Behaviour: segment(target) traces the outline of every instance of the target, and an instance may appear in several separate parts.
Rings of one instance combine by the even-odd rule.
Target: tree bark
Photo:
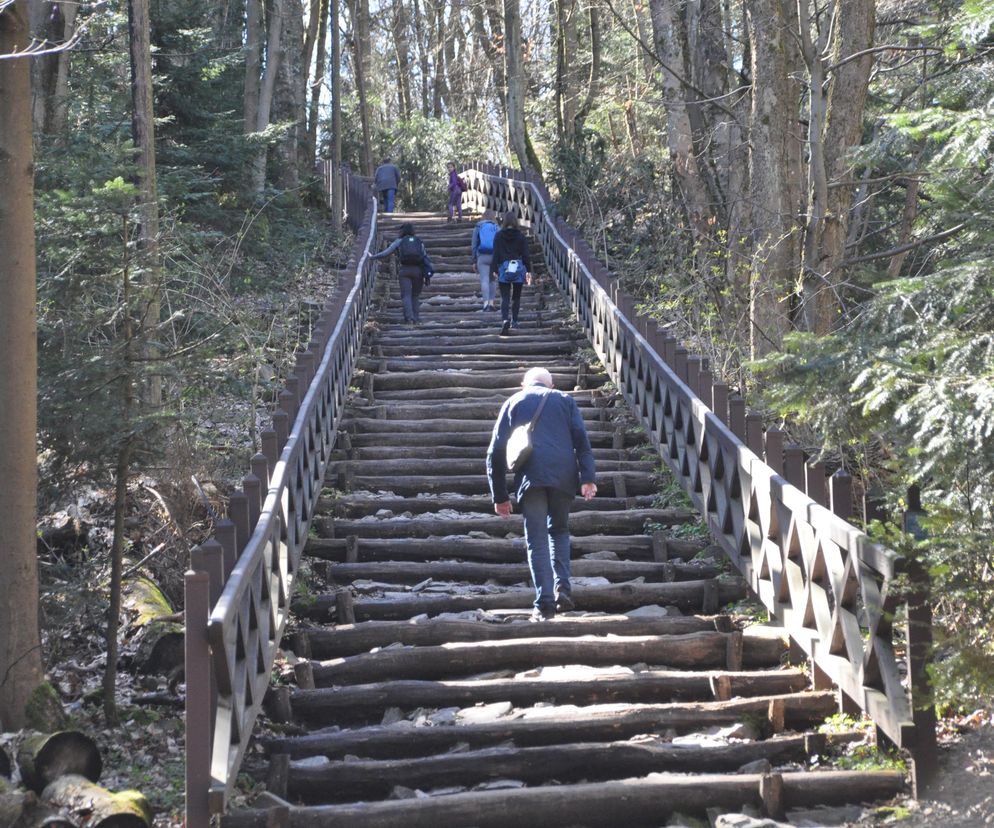
[[[586,86],[585,96],[574,117],[573,131],[575,136],[582,132],[585,121],[592,110],[597,99],[600,83],[602,57],[601,38],[600,12],[595,0],[591,0],[588,13],[590,36],[591,60]]]
[[[59,50],[53,53],[40,56],[31,60],[33,84],[33,114],[35,131],[48,135],[59,135],[64,133],[67,127],[69,50]],[[70,40],[74,33],[79,3],[63,2],[38,2],[30,4],[31,30],[36,38],[44,40],[47,49],[53,49]]]
[[[340,18],[341,0],[328,0],[330,7],[331,29],[331,43],[330,54],[331,64],[332,130],[331,142],[332,146],[331,159],[331,229],[336,236],[340,236],[342,230],[343,208],[342,176],[341,95],[341,39]]]
[[[160,308],[161,264],[159,249],[159,227],[150,35],[150,17],[149,0],[128,0],[131,71],[132,113],[132,135],[137,152],[136,161],[139,195],[139,264],[143,294],[140,318],[143,357],[154,366],[160,353],[157,345]],[[162,376],[153,368],[142,387],[142,400],[154,411],[162,406]]]
[[[706,187],[702,176],[694,146],[692,129],[686,100],[687,92],[682,81],[674,72],[682,72],[687,63],[685,30],[674,0],[650,0],[650,12],[656,51],[662,63],[663,96],[667,122],[667,143],[690,226],[696,239],[706,238],[711,210]]]
[[[418,44],[418,58],[420,69],[421,112],[426,118],[431,114],[429,89],[430,85],[430,75],[428,38],[423,27],[426,19],[423,13],[420,0],[413,0],[413,17],[416,43]]]
[[[37,477],[36,439],[37,359],[35,251],[33,200],[33,168],[30,72],[28,59],[0,59],[0,181],[4,182],[0,190],[0,457],[4,458],[4,483],[0,488],[0,549],[4,558],[0,573],[0,730],[16,730],[24,725],[26,704],[43,679],[38,621],[38,587],[35,528]],[[0,9],[0,54],[8,55],[29,48],[28,0],[18,0]]]
[[[320,98],[324,83],[327,59],[327,38],[329,23],[329,14],[330,0],[319,0],[320,4],[314,75],[310,87],[310,100],[307,124],[306,157],[309,171],[313,171],[317,161],[317,141]]]
[[[260,93],[260,75],[262,63],[264,0],[246,0],[245,55],[245,75],[243,101],[244,133],[249,135],[256,131]]]
[[[863,116],[873,59],[870,53],[848,61],[831,69],[824,111],[823,139],[820,143],[823,157],[822,169],[812,176],[824,182],[825,190],[819,200],[813,188],[809,212],[813,218],[809,225],[803,276],[803,320],[805,329],[820,334],[830,333],[839,317],[841,304],[838,291],[844,276],[839,266],[845,257],[845,247],[854,188],[851,157],[852,149],[859,145],[862,136]],[[868,51],[873,46],[875,25],[875,3],[871,0],[850,0],[845,3],[836,3],[831,28],[830,65],[838,64],[850,56]],[[814,168],[817,158],[812,150],[811,163]]]
[[[393,8],[392,31],[397,64],[398,107],[402,119],[406,120],[410,118],[413,110],[413,105],[411,89],[411,67],[409,31],[410,19],[404,0],[393,0]]]
[[[750,326],[749,353],[752,358],[779,348],[789,325],[789,295],[793,281],[794,265],[794,223],[791,206],[791,188],[789,178],[789,147],[796,121],[791,121],[788,94],[787,40],[793,36],[786,19],[782,0],[748,0],[746,8],[751,55],[752,97],[749,125],[749,180],[751,195],[749,226],[752,232],[752,260],[747,272],[747,284]]]
[[[524,60],[521,29],[520,6],[519,0],[503,0],[504,10],[506,101],[509,140],[511,148],[518,160],[519,167],[523,170],[533,169],[540,172],[540,166],[528,139],[524,108],[525,104],[525,82],[523,60]]]
[[[272,0],[268,18],[268,32],[266,50],[266,65],[260,86],[258,105],[254,133],[261,133],[269,126],[277,75],[282,58],[282,30],[284,10],[284,0]],[[250,173],[250,187],[253,194],[261,194],[265,186],[266,178],[268,149],[265,144],[254,149]]]
[[[43,800],[57,805],[80,817],[85,815],[87,828],[148,828],[151,824],[151,810],[145,796],[136,791],[114,793],[95,784],[84,777],[70,774],[53,781],[44,791]]]
[[[362,174],[368,177],[373,175],[373,163],[371,146],[370,115],[368,100],[369,69],[370,63],[369,54],[370,50],[369,35],[369,0],[354,0],[352,9],[353,15],[353,59],[356,87],[358,96],[362,143],[360,149]]]
[[[281,58],[273,104],[272,119],[275,123],[289,125],[274,147],[274,160],[278,161],[272,175],[278,187],[288,191],[296,191],[300,186],[299,167],[299,152],[304,134],[306,110],[306,87],[307,67],[302,64],[303,50],[302,45],[306,39],[303,27],[303,5],[301,0],[283,0],[284,6],[283,24],[281,32]]]

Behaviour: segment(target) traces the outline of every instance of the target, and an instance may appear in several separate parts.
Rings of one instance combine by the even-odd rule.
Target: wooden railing
[[[807,463],[802,448],[784,445],[783,433],[773,427],[764,431],[760,416],[746,413],[745,401],[713,378],[705,359],[691,354],[653,320],[637,312],[635,299],[623,290],[577,231],[550,213],[551,197],[538,176],[481,163],[466,165],[462,174],[470,187],[465,197],[476,209],[513,210],[541,243],[547,267],[602,362],[645,428],[661,456],[702,515],[714,537],[791,640],[810,660],[817,689],[833,684],[840,690],[840,705],[845,712],[865,711],[877,725],[878,735],[911,752],[915,782],[927,779],[935,762],[935,721],[925,669],[931,646],[931,621],[926,573],[919,565],[871,542],[864,532],[850,524],[852,497],[850,478],[840,472],[827,478],[823,463]]]
[[[308,347],[298,353],[293,374],[287,379],[270,427],[261,432],[261,452],[251,459],[251,471],[229,500],[227,518],[217,523],[214,537],[194,551],[186,582],[186,825],[190,828],[206,828],[212,815],[224,811],[271,678],[273,664],[287,619],[300,559],[357,361],[375,277],[368,254],[376,232],[377,209],[367,180],[346,174],[342,177],[349,222],[356,235],[351,257],[335,291],[316,320]]]

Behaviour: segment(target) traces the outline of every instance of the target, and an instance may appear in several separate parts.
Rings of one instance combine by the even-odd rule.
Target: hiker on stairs
[[[482,311],[496,311],[495,303],[496,291],[496,273],[492,271],[491,265],[493,257],[494,241],[496,235],[499,230],[495,221],[497,215],[491,210],[486,210],[481,220],[474,229],[472,244],[472,250],[474,266],[479,275],[482,300],[483,304]]]
[[[380,259],[397,252],[399,278],[403,309],[404,323],[420,325],[420,297],[423,287],[428,284],[433,273],[433,266],[422,241],[415,235],[412,222],[405,222],[400,226],[398,238],[383,250],[370,256],[371,259]]]
[[[501,314],[502,320],[501,335],[506,335],[510,329],[519,327],[520,298],[523,285],[532,281],[530,253],[528,240],[518,227],[518,220],[514,212],[508,211],[502,218],[502,228],[497,234],[494,241],[494,249],[491,267],[498,274],[498,284],[501,295]]]
[[[452,222],[456,212],[458,215],[458,221],[462,222],[462,194],[467,188],[467,184],[458,174],[455,163],[451,161],[447,163],[448,177],[447,192],[448,190],[448,221]]]
[[[596,496],[595,461],[581,413],[574,399],[567,394],[554,390],[552,376],[547,369],[536,366],[525,373],[521,390],[504,402],[495,423],[486,459],[488,477],[495,513],[504,518],[510,517],[511,509],[506,481],[508,440],[516,427],[532,423],[531,453],[521,468],[515,471],[516,498],[523,516],[527,555],[536,594],[531,621],[541,621],[553,619],[557,611],[567,612],[575,608],[571,598],[569,512],[578,488],[586,501]]]

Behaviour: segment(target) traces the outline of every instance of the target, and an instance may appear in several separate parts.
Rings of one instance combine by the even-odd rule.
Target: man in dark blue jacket
[[[581,414],[573,398],[554,389],[551,375],[546,368],[532,368],[525,374],[521,389],[503,404],[494,427],[487,455],[487,472],[496,515],[510,518],[511,510],[506,480],[507,469],[506,445],[513,429],[531,421],[544,397],[548,398],[532,432],[532,452],[522,468],[515,473],[516,496],[523,518],[529,565],[536,591],[532,621],[553,619],[558,608],[562,613],[573,609],[570,582],[570,541],[567,517],[578,488],[586,501],[596,495],[594,458]]]

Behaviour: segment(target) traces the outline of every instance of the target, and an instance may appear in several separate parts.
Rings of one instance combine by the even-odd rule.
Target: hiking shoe
[[[556,613],[554,608],[546,609],[535,606],[529,618],[529,622],[541,622],[554,619]]]
[[[511,328],[514,329],[519,329],[520,327],[519,323],[517,321],[513,321],[511,324]]]
[[[509,333],[511,326],[511,322],[508,320],[504,320],[500,331],[500,335],[506,335]]]
[[[575,604],[571,597],[568,593],[562,593],[557,597],[556,604],[556,611],[562,613],[569,612],[575,610]]]

